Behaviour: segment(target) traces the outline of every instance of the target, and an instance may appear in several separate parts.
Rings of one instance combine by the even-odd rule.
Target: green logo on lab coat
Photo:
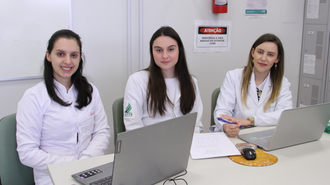
[[[128,117],[132,117],[132,113],[130,112],[132,109],[131,105],[129,103],[125,110],[125,116]]]

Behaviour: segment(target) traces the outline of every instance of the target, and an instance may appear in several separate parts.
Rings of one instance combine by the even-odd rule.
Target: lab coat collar
[[[251,76],[250,82],[248,90],[248,92],[251,97],[251,98],[256,105],[262,104],[263,101],[267,100],[271,93],[271,87],[270,72],[268,75],[265,80],[266,80],[264,87],[262,90],[262,93],[259,101],[258,101],[256,89],[255,77],[254,72],[253,72]]]
[[[65,86],[59,82],[54,78],[53,82],[58,91],[62,92],[61,93],[65,92],[66,94],[67,91]],[[74,89],[74,84],[72,84],[72,85],[68,91],[69,94],[71,92],[74,91],[75,87]]]
[[[262,92],[259,103],[263,103],[264,101],[268,100],[271,94],[271,85],[270,72],[265,80],[266,80],[266,82],[262,91]]]
[[[257,98],[256,88],[255,79],[254,72],[253,72],[250,79],[250,85],[249,83],[248,93],[250,97],[251,95],[251,98],[256,105],[258,105],[259,102]]]
[[[75,100],[77,97],[78,92],[77,91],[73,83],[72,85],[68,91],[67,91],[65,86],[60,83],[55,79],[54,78],[53,82],[56,88],[55,90],[57,94],[63,101],[67,101],[68,100],[67,97],[71,96],[72,94]]]

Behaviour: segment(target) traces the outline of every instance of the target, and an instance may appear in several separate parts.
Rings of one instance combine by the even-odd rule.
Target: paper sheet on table
[[[210,133],[194,134],[194,135],[191,148],[191,155],[192,159],[197,159],[210,158],[227,156],[236,155],[241,155],[239,151],[223,132],[219,132],[215,133]]]

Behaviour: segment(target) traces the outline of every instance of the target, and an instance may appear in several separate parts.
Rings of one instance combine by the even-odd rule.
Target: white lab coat
[[[33,168],[34,174],[34,178],[36,185],[48,185],[52,184],[47,168],[47,164],[52,164],[103,155],[109,143],[110,129],[100,96],[97,88],[93,85],[92,101],[89,105],[79,110],[75,107],[75,103],[77,95],[77,90],[72,86],[68,92],[64,86],[55,80],[53,81],[57,89],[57,94],[64,102],[74,102],[69,106],[65,107],[52,100],[49,96],[44,82],[41,82],[26,91],[18,104],[18,108],[16,117],[17,123],[17,149],[21,162],[25,165]]]
[[[184,115],[180,110],[180,99],[181,95],[178,81],[176,80],[175,89],[167,89],[167,92],[174,91],[174,95],[175,101],[170,100],[174,103],[174,107],[167,102],[165,106],[167,111],[166,111],[164,116],[161,116],[158,112],[155,117],[154,117],[148,113],[147,106],[147,88],[148,84],[149,72],[144,70],[135,73],[130,76],[127,82],[125,91],[124,102],[124,121],[126,130],[131,130],[153,124],[170,119]],[[193,80],[195,84],[196,92],[196,98],[193,109],[192,108],[191,112],[197,112],[197,117],[195,129],[195,132],[199,133],[203,131],[203,126],[201,121],[203,108],[197,83],[197,79],[193,76]],[[166,83],[168,79],[165,79]]]
[[[270,73],[267,77],[264,86],[259,102],[257,97],[255,79],[254,73],[252,73],[250,83],[248,90],[247,102],[248,108],[243,105],[241,98],[241,86],[242,74],[243,68],[239,68],[234,70],[227,72],[225,79],[221,87],[221,91],[217,100],[217,104],[214,113],[214,120],[216,124],[214,131],[221,131],[224,123],[217,120],[220,115],[227,115],[232,116],[237,118],[246,119],[251,116],[255,118],[255,126],[265,126],[276,125],[279,118],[283,110],[292,108],[292,94],[290,90],[290,84],[287,78],[283,77],[282,84],[280,92],[278,99],[267,108],[265,113],[264,110],[264,106],[267,102],[271,94],[271,84]]]

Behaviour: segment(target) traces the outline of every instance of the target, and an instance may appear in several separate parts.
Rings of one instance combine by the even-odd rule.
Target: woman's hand
[[[240,132],[239,125],[237,124],[231,124],[225,123],[223,126],[224,131],[226,132],[229,137],[236,137],[239,133]]]
[[[229,137],[235,137],[239,134],[240,130],[240,126],[244,127],[251,126],[251,121],[247,119],[234,118],[234,117],[227,115],[221,115],[220,118],[227,120],[236,124],[231,124],[225,123],[223,126],[223,130],[227,133]]]
[[[239,119],[238,118],[234,118],[230,116],[226,115],[222,115],[219,117],[229,121],[233,123],[236,123],[234,124],[230,124],[226,123],[223,125],[223,129],[227,134],[230,137],[235,137],[239,134],[240,130],[239,127],[241,126],[239,122]]]
[[[244,127],[251,126],[251,121],[247,119],[234,118],[234,117],[226,115],[221,115],[220,117],[234,123],[240,124],[240,126]]]

